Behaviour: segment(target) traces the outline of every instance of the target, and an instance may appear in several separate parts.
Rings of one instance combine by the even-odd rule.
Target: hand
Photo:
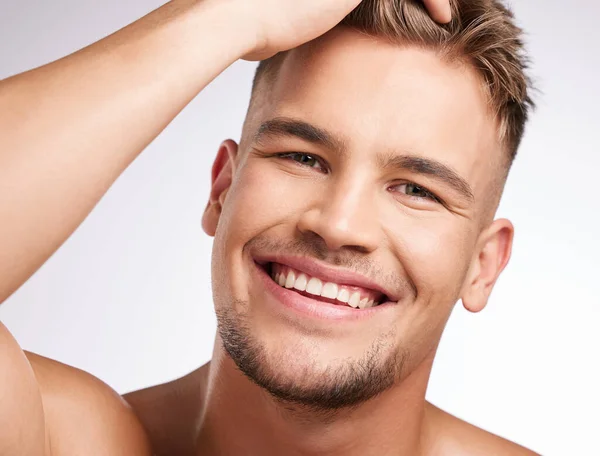
[[[359,4],[361,0],[239,0],[244,4],[240,7],[247,16],[243,20],[255,20],[258,25],[256,29],[257,43],[252,52],[242,57],[247,60],[262,60],[270,57],[279,52],[291,49],[318,37],[334,27]],[[447,23],[451,20],[450,0],[423,0],[433,19],[441,23]]]
[[[252,11],[245,10],[251,15],[246,21],[253,17],[258,25],[257,34],[257,45],[251,53],[242,58],[248,60],[262,60],[270,57],[279,52],[294,48],[322,35],[334,27],[359,4],[361,0],[240,0]]]

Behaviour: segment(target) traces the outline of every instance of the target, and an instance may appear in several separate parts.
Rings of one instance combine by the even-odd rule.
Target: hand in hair
[[[361,0],[259,0],[252,1],[242,0],[240,8],[245,9],[245,15],[251,23],[257,37],[256,44],[252,52],[243,58],[249,60],[264,60],[280,52],[294,48],[322,35],[334,27],[359,4]]]
[[[270,0],[252,1],[242,0],[240,8],[244,10],[244,14],[253,25],[257,39],[255,48],[243,58],[247,60],[264,60],[280,52],[288,50],[303,44],[322,35],[334,27],[359,4],[361,0]],[[441,23],[448,23],[451,18],[451,13],[449,0],[423,0],[433,19]]]

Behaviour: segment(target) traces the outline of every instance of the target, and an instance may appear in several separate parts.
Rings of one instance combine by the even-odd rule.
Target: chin
[[[388,339],[380,338],[362,347],[345,348],[339,340],[328,340],[321,343],[307,336],[293,338],[289,328],[258,329],[258,325],[250,325],[246,318],[235,313],[233,309],[241,307],[234,305],[217,311],[219,334],[227,353],[241,371],[253,382],[261,387],[278,400],[297,405],[325,411],[331,411],[355,406],[368,400],[390,388],[399,381],[406,356],[402,350],[393,349]]]

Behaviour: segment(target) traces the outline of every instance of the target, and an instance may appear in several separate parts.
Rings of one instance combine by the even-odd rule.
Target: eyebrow
[[[413,173],[428,176],[444,183],[470,202],[474,201],[474,194],[468,182],[458,174],[455,170],[439,161],[418,155],[382,153],[377,156],[377,163],[381,169],[394,169],[407,170]],[[295,137],[305,141],[337,152],[342,155],[347,152],[346,143],[343,139],[324,129],[304,121],[286,117],[279,117],[263,122],[258,129],[253,140],[258,143],[267,138],[286,137]]]
[[[278,117],[266,121],[262,123],[254,137],[254,141],[258,143],[267,137],[295,137],[308,142],[342,153],[346,151],[345,141],[326,130],[309,123],[295,119],[284,117]]]
[[[390,154],[388,155],[382,155],[378,156],[378,163],[381,168],[386,169],[390,169],[388,168],[407,170],[416,174],[427,175],[446,184],[452,188],[464,198],[470,202],[474,201],[474,193],[467,181],[450,167],[436,160],[421,156],[409,155],[400,155]]]

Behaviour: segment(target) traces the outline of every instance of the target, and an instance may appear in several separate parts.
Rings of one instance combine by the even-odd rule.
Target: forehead
[[[286,117],[303,120],[331,132],[342,139],[351,156],[367,159],[379,153],[398,153],[424,156],[444,163],[456,170],[476,191],[487,187],[500,160],[501,147],[497,139],[497,125],[490,113],[487,99],[480,80],[473,69],[463,64],[444,61],[432,51],[411,46],[398,46],[346,29],[338,28],[321,38],[289,52],[271,85],[260,89],[262,101],[253,113],[252,128],[258,129],[261,123],[273,118]]]

